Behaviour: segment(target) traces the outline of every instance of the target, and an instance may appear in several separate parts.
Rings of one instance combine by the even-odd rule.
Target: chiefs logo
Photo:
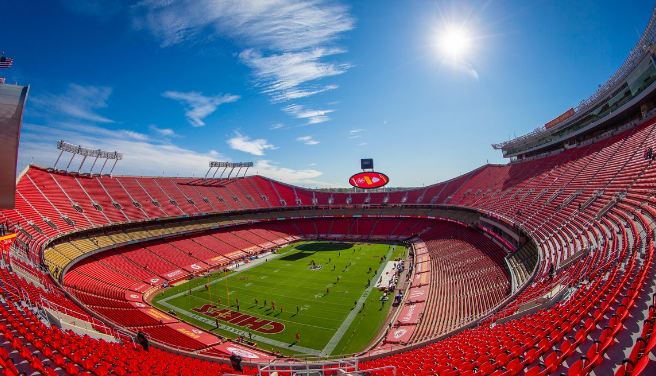
[[[134,294],[131,294],[130,297],[135,299],[138,298],[138,295]]]
[[[405,329],[400,329],[396,331],[395,330],[394,337],[396,339],[398,339],[404,336],[407,332],[407,330]]]
[[[415,298],[423,296],[425,293],[425,291],[423,290],[416,290],[418,291],[413,291],[410,295],[411,298]]]
[[[192,264],[190,267],[195,270],[197,270],[201,269],[201,267],[195,264]]]
[[[149,281],[154,284],[159,282],[161,280],[158,278],[154,278]]]
[[[258,359],[259,357],[258,355],[249,351],[240,348],[232,347],[228,346],[230,347],[225,348],[230,352],[245,358],[251,358]]]
[[[389,178],[385,174],[377,172],[364,172],[353,175],[349,180],[350,184],[355,187],[367,189],[377,188],[381,187],[385,185],[389,182]]]

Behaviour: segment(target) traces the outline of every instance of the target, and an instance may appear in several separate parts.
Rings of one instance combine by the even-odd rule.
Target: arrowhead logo
[[[240,348],[232,347],[228,347],[226,348],[229,352],[233,352],[238,355],[245,358],[251,358],[258,359],[259,357],[258,355],[249,351],[244,350]]]

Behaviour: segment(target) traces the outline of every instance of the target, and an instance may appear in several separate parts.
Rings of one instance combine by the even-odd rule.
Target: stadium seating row
[[[65,175],[32,166],[17,184],[16,211],[2,211],[2,219],[17,230],[21,241],[37,252],[51,238],[98,226],[225,211],[238,212],[254,209],[309,206],[384,203],[409,206],[418,202],[461,206],[495,214],[518,226],[537,242],[540,259],[535,276],[511,303],[473,328],[433,343],[433,337],[472,314],[471,306],[455,308],[449,316],[426,311],[430,320],[421,323],[414,340],[424,340],[423,346],[365,362],[363,368],[395,365],[400,374],[481,375],[540,375],[563,372],[569,375],[585,374],[594,369],[604,374],[636,374],[643,370],[656,343],[653,331],[654,306],[653,269],[654,175],[651,159],[643,158],[643,150],[654,145],[654,119],[591,143],[585,143],[542,158],[501,166],[487,165],[449,181],[417,190],[374,194],[342,194],[310,191],[258,177],[203,181],[177,178],[95,177]],[[142,327],[135,314],[121,315],[117,311],[139,311],[112,302],[125,300],[125,292],[152,276],[162,277],[192,258],[205,262],[211,251],[230,260],[232,250],[239,255],[291,237],[375,234],[382,236],[408,238],[421,235],[430,259],[431,274],[443,271],[445,281],[459,268],[445,268],[438,248],[460,247],[453,239],[423,239],[430,229],[418,220],[398,220],[395,226],[381,219],[280,221],[266,229],[219,230],[201,241],[184,238],[156,243],[153,250],[145,243],[81,259],[64,277],[64,284],[79,297],[99,304],[91,305],[129,326],[148,329],[153,338],[169,336],[167,326],[156,323]],[[16,300],[37,301],[43,296],[75,311],[75,304],[59,292],[33,290],[32,285],[2,268],[3,318],[5,342],[12,346],[12,352],[44,375],[49,371],[32,358],[37,339],[48,343],[38,330],[63,339],[52,354],[69,373],[107,368],[91,351],[72,356],[73,348],[104,348],[101,341],[66,334],[38,325],[38,321],[14,306]],[[474,298],[482,312],[498,303],[508,291],[508,277],[499,266],[498,252],[477,244],[475,248],[491,257],[492,263],[476,265],[476,255],[465,258],[485,273],[481,280],[473,278]],[[79,241],[48,248],[45,256],[62,266],[100,246]],[[524,316],[519,320],[503,321],[517,313],[521,306],[561,286],[567,289],[564,299],[551,307]],[[140,366],[159,375],[177,366],[163,355],[153,363],[128,346],[111,345],[113,350],[129,359],[142,359]],[[462,296],[456,291],[443,294],[434,289],[430,296],[437,300]],[[116,244],[133,237],[126,232],[120,236],[107,235]],[[25,259],[25,269],[41,278],[39,269]],[[497,276],[503,281],[488,291],[482,281],[495,281]],[[147,238],[151,230],[134,231],[137,239]],[[33,262],[40,253],[32,252]],[[403,210],[387,207],[378,210]],[[77,308],[83,318],[84,310]]]

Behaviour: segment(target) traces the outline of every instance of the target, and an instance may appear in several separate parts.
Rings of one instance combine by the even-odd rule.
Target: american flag
[[[13,62],[13,58],[8,58],[4,56],[1,56],[0,59],[0,68],[9,68],[11,67]]]
[[[4,77],[0,77],[0,84],[5,84],[5,78]]]

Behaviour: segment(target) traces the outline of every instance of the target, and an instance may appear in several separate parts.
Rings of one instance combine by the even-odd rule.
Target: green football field
[[[406,248],[399,244],[381,243],[300,242],[281,249],[278,253],[242,266],[228,273],[226,278],[223,273],[212,275],[211,279],[199,278],[168,289],[156,296],[152,302],[154,306],[166,312],[174,310],[179,318],[226,337],[235,338],[241,335],[257,343],[260,348],[278,350],[285,354],[330,355],[354,353],[364,349],[375,337],[390,311],[392,300],[381,302],[382,292],[373,287],[384,272],[385,265],[399,257],[406,258]],[[216,329],[216,317],[221,321]],[[297,332],[301,341],[295,341]]]

